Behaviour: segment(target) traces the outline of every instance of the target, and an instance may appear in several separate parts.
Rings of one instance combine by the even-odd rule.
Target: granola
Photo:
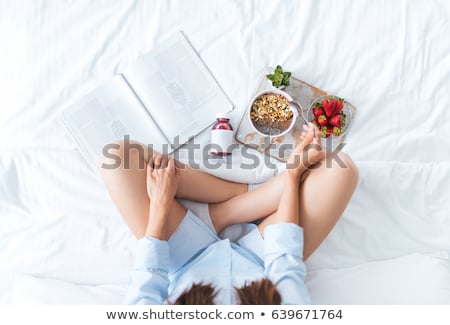
[[[251,109],[250,116],[255,126],[259,130],[265,134],[272,135],[280,134],[289,127],[293,114],[288,101],[283,95],[274,93],[260,95],[253,103]]]
[[[270,93],[268,94],[264,94],[257,98],[253,103],[251,113],[251,117],[253,121],[263,120],[280,121],[286,121],[292,118],[293,114],[288,101],[285,97],[280,94]]]

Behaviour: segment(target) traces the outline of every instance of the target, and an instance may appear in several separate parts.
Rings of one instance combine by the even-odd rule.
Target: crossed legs
[[[305,259],[309,257],[328,235],[344,211],[356,187],[358,180],[358,170],[349,156],[344,153],[340,153],[337,158],[329,155],[319,168],[309,170],[304,174],[300,183],[299,200],[300,207],[299,218],[299,224],[304,230],[304,250],[303,255]],[[252,191],[234,197],[224,202],[210,204],[211,217],[218,233],[228,225],[240,222],[249,222],[260,219],[265,218],[258,227],[263,235],[265,226],[272,223],[276,218],[277,209],[284,184],[283,179],[279,175]]]
[[[247,192],[247,184],[229,182],[177,162],[180,173],[180,179],[176,197],[180,198],[209,203],[211,217],[218,233],[227,226],[236,223],[249,222],[268,217],[260,225],[261,231],[275,215],[281,193],[283,182],[278,175],[251,192]],[[328,157],[329,162],[322,164],[319,168],[307,171],[302,179],[300,186],[300,211],[299,220],[305,234],[304,257],[309,257],[325,238],[338,220],[348,203],[356,186],[358,178],[357,168],[348,156],[342,153],[338,156],[345,166],[338,164],[339,160]],[[146,189],[146,172],[147,164],[154,154],[149,148],[136,142],[132,143],[132,149],[126,147],[123,142],[118,142],[115,149],[110,149],[109,153],[120,158],[120,164],[113,169],[100,168],[100,173],[113,200],[122,216],[130,229],[137,238],[143,237],[147,226],[150,204]],[[175,200],[171,210],[168,228],[169,232],[173,232],[181,221],[186,211],[184,207]],[[115,161],[110,158],[103,157],[100,163],[109,165]]]

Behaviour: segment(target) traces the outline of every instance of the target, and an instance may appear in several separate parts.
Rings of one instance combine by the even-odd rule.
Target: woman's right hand
[[[320,133],[318,128],[311,122],[303,126],[304,131],[302,133],[301,137],[302,141],[294,150],[291,154],[287,162],[287,166],[286,170],[288,174],[299,178],[304,171],[309,167],[325,158],[325,150],[323,150],[320,139]]]

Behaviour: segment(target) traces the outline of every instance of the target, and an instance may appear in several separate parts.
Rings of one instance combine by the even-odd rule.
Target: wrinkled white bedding
[[[389,267],[378,267],[387,274],[360,271],[366,263],[397,258],[396,271],[408,273],[412,263],[402,264],[402,255],[450,252],[450,38],[450,3],[446,1],[331,1],[242,1],[238,0],[202,1],[80,1],[49,2],[0,1],[0,90],[2,103],[0,113],[0,303],[10,303],[15,275],[26,274],[84,285],[123,285],[127,280],[135,242],[112,204],[98,176],[94,174],[56,120],[65,103],[109,78],[174,31],[183,30],[235,105],[233,121],[236,126],[265,66],[281,64],[304,80],[350,100],[358,109],[344,150],[352,156],[360,169],[360,184],[341,220],[320,248],[307,262],[314,277],[309,284],[315,302],[366,302],[361,286],[377,277],[389,276]],[[360,300],[340,294],[333,300],[327,299],[330,290],[337,289],[331,275],[333,270],[348,277],[357,269]],[[260,168],[248,173],[237,170],[216,172],[224,177],[244,181],[262,181],[277,171]],[[442,294],[416,302],[447,302]],[[432,264],[422,276],[434,277]],[[198,139],[205,144],[208,134],[202,134]],[[409,292],[405,290],[405,302],[411,301]],[[445,266],[435,271],[441,276]],[[450,291],[446,282],[441,285]]]

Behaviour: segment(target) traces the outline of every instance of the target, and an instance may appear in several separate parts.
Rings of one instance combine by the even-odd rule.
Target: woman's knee
[[[357,167],[349,155],[340,151],[339,153],[327,156],[325,160],[320,163],[316,168],[309,170],[306,176],[313,174],[317,174],[317,176],[331,178],[335,181],[339,181],[343,180],[350,185],[356,186],[359,176],[358,168]]]
[[[340,152],[336,154],[327,157],[325,162],[325,167],[330,170],[334,174],[338,174],[345,179],[350,183],[354,184],[356,186],[359,177],[359,173],[358,169],[356,165],[349,155],[343,152]]]

